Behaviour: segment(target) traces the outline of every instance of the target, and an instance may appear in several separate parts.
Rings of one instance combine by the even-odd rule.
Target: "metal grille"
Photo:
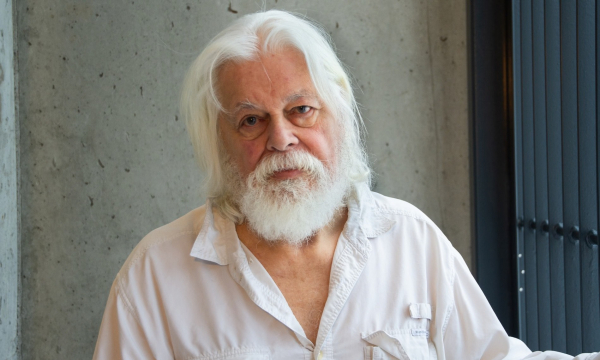
[[[552,0],[512,0],[514,100],[515,178],[517,226],[517,245],[519,300],[519,334],[532,350],[554,350],[575,354],[600,350],[600,276],[598,262],[598,180],[600,176],[599,128],[600,80],[600,47],[598,43],[600,31],[600,6],[593,0],[564,1]]]

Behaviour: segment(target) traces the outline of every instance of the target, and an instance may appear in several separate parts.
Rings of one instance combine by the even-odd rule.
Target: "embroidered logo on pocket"
[[[429,331],[422,329],[411,329],[411,335],[417,337],[424,337],[429,338]]]
[[[208,355],[193,357],[189,357],[185,360],[270,360],[270,354],[268,349],[260,348],[241,348],[237,349],[231,349],[220,352]]]

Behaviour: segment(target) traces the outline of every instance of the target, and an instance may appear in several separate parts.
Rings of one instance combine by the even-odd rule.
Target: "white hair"
[[[181,101],[181,112],[186,120],[187,128],[201,168],[206,172],[205,187],[206,196],[225,216],[238,223],[245,218],[240,213],[237,205],[228,198],[223,171],[223,157],[217,127],[218,114],[224,110],[217,96],[216,87],[218,83],[217,75],[220,67],[230,61],[239,62],[256,60],[261,53],[273,53],[288,47],[294,48],[303,54],[312,80],[318,94],[331,111],[342,130],[342,148],[349,152],[349,168],[344,170],[352,183],[366,182],[370,186],[371,173],[361,136],[364,126],[353,93],[349,77],[333,49],[326,32],[317,25],[284,11],[271,10],[243,16],[219,33],[207,46],[191,65],[184,82]]]

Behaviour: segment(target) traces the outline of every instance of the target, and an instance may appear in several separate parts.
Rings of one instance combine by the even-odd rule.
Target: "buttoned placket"
[[[366,235],[360,226],[361,210],[356,202],[351,201],[348,206],[348,218],[346,225],[337,245],[331,271],[329,293],[321,319],[314,354],[313,360],[333,358],[332,339],[326,340],[330,337],[333,326],[365,266],[368,259],[371,247]]]

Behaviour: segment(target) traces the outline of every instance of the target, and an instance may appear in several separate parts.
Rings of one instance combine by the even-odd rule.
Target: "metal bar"
[[[597,207],[598,205],[597,222],[598,226],[600,227],[600,124],[599,126],[600,118],[600,72],[599,68],[600,62],[600,6],[596,5],[596,39],[595,43],[596,47],[596,176],[597,184],[596,189],[598,196]],[[598,249],[600,240],[599,238],[600,234],[596,236],[595,241],[596,250],[599,251],[600,249]],[[600,280],[600,265],[596,274]],[[600,233],[600,228],[597,228],[597,233]],[[600,333],[596,335],[600,338]],[[596,295],[600,296],[597,291]],[[593,238],[589,240],[594,240]]]
[[[535,216],[537,220],[536,241],[537,280],[538,300],[538,323],[539,349],[548,349],[552,347],[551,336],[552,327],[551,320],[550,297],[550,271],[548,233],[549,228],[548,221],[548,198],[546,126],[546,102],[545,41],[544,0],[533,0],[532,6],[533,84],[534,164],[535,204]]]
[[[535,173],[534,154],[533,93],[532,14],[532,5],[531,0],[523,0],[521,4],[521,14],[522,48],[521,47],[523,84],[522,91],[523,113],[523,159],[524,209],[525,219],[529,219],[524,235],[525,245],[525,290],[527,294],[526,304],[527,338],[529,347],[533,350],[539,349],[538,316],[537,261],[535,229]]]
[[[469,39],[470,59],[470,113],[472,144],[471,149],[473,194],[472,198],[475,245],[475,271],[477,280],[495,312],[508,333],[514,336],[516,332],[515,310],[517,303],[516,288],[516,277],[514,273],[514,244],[511,240],[515,223],[514,219],[513,188],[512,177],[513,171],[511,141],[512,133],[512,106],[510,74],[510,30],[509,26],[510,2],[471,2],[469,7],[470,33]]]
[[[596,177],[596,189],[598,197],[596,203],[598,207],[597,218],[597,225],[600,227],[600,124],[599,126],[600,118],[600,71],[599,67],[600,63],[600,6],[596,5],[596,37],[595,41],[596,49]],[[600,251],[598,248],[600,244],[599,234],[594,238],[588,240],[595,240],[595,244],[591,245],[596,247],[596,251]],[[600,288],[600,265],[595,275],[599,277],[598,285]],[[598,290],[595,295],[600,297],[600,295]],[[600,233],[600,228],[596,228],[598,233]],[[596,335],[600,338],[600,333]],[[600,319],[598,319],[599,323]]]
[[[565,290],[568,295],[565,300],[567,352],[571,354],[578,354],[582,352],[582,322],[581,304],[580,259],[579,244],[577,228],[579,224],[578,160],[577,107],[577,10],[575,1],[562,1],[560,5],[561,37],[561,54],[562,142],[563,156],[562,160],[563,170],[563,193],[568,195],[563,198],[565,238],[564,244],[565,266]]]
[[[597,230],[597,211],[596,146],[596,56],[596,28],[595,23],[596,5],[594,0],[578,0],[577,17],[578,103],[579,163],[579,191],[580,229],[581,239],[580,243],[581,265],[582,339],[583,352],[591,352],[600,347],[600,307],[598,275],[598,254],[597,247],[590,246],[586,240],[586,235],[593,230]]]
[[[524,290],[525,283],[524,272],[524,224],[523,201],[523,162],[522,110],[521,49],[521,21],[520,0],[512,0],[512,8],[513,54],[514,104],[514,140],[515,154],[514,158],[515,166],[515,207],[516,217],[518,225],[516,228],[517,275],[518,297],[518,335],[521,340],[527,343],[527,326],[525,314],[526,304],[526,293]]]
[[[562,174],[563,169],[561,159],[562,152],[561,139],[561,108],[560,49],[560,5],[559,0],[547,0],[545,4],[546,60],[546,94],[547,98],[546,105],[547,122],[548,186],[548,217],[550,233],[549,239],[550,253],[550,283],[551,295],[549,299],[551,303],[552,344],[552,350],[563,352],[567,351],[566,341],[565,292],[563,233],[563,211]]]

